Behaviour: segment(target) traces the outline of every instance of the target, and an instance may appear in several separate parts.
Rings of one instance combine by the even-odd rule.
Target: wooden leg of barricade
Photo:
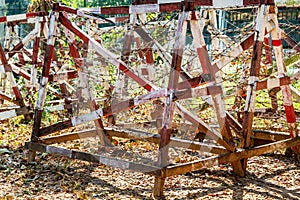
[[[244,177],[246,173],[246,170],[243,168],[241,160],[237,160],[239,161],[233,162],[231,163],[233,170],[233,172],[237,175],[241,177]]]
[[[155,199],[163,199],[164,197],[164,186],[165,180],[166,178],[156,176],[155,179],[154,184],[153,195]]]
[[[27,161],[30,162],[34,162],[36,157],[36,151],[32,150],[29,150],[27,154]]]

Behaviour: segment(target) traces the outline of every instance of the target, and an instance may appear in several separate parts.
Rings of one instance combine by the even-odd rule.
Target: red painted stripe
[[[0,17],[0,24],[2,22],[6,22],[7,20],[6,16],[2,16],[4,17]]]
[[[255,41],[254,45],[253,49],[254,48],[252,55],[251,65],[250,72],[250,76],[254,76],[258,77],[260,72],[260,68],[261,66],[260,64],[262,56],[262,50],[263,42],[259,41]]]
[[[210,70],[209,70],[211,66],[210,60],[208,54],[206,50],[206,48],[197,48],[197,51],[200,62],[202,67],[203,73],[204,74],[210,74]]]
[[[54,46],[52,45],[48,45],[46,48],[46,52],[44,64],[43,69],[42,75],[43,77],[47,78],[49,77],[50,69],[51,64],[54,52]]]
[[[36,37],[33,47],[32,63],[33,64],[37,64],[38,60],[38,54],[40,39],[39,37]]]
[[[292,83],[291,82],[290,77],[286,76],[288,77],[284,77],[280,78],[280,86],[288,85]]]
[[[216,74],[220,69],[217,64],[216,62],[215,64],[211,65],[211,72],[212,74]]]
[[[127,67],[121,64],[120,64],[119,68],[122,72],[126,74],[127,72],[128,71],[129,71]]]
[[[71,31],[81,39],[87,44],[88,44],[89,40],[89,38],[85,36],[82,32],[73,26],[72,24],[65,16],[61,15],[59,17],[59,21],[67,28]]]
[[[256,87],[256,91],[263,90],[263,89],[267,89],[267,80],[263,81],[257,82]]]
[[[254,32],[253,34],[248,37],[248,38],[241,42],[240,46],[241,44],[241,46],[244,51],[248,49],[252,46],[253,46],[254,42]]]
[[[269,37],[266,37],[265,35],[264,40],[264,44],[269,44]]]
[[[25,45],[21,42],[23,41],[20,42],[12,49],[10,53],[8,53],[9,57],[10,58],[14,56],[17,52],[17,51],[21,50],[24,46]]]
[[[12,87],[13,93],[14,93],[17,100],[21,100],[22,98],[21,94],[18,88],[16,87]]]
[[[199,0],[195,1],[195,4],[193,5],[198,6],[212,6],[213,4],[213,0]]]
[[[171,3],[169,4],[160,4],[159,7],[160,12],[164,12],[177,11],[181,11],[181,4],[177,3]]]
[[[21,71],[18,73],[27,80],[30,80],[30,76],[27,75]]]
[[[140,40],[137,36],[137,38],[135,38],[136,45],[138,50],[138,54],[140,58],[143,58],[143,56],[144,58],[143,53],[141,49],[141,45]]]
[[[269,37],[267,37],[266,38],[267,34],[264,39],[264,46],[266,55],[265,62],[267,64],[271,64],[272,62],[272,54],[271,54],[272,52],[270,46],[270,41]]]
[[[146,62],[149,64],[154,64],[153,53],[152,55],[152,50],[153,49],[149,48],[144,49],[146,50]]]
[[[158,2],[158,0],[132,0],[132,5],[136,5],[147,4],[157,4]]]
[[[1,43],[0,45],[0,59],[3,65],[7,65],[7,63],[8,63],[4,52]]]
[[[152,91],[152,86],[148,84],[143,86],[147,91]]]
[[[21,64],[24,65],[25,65],[25,61],[24,57],[22,53],[18,53],[18,57]]]
[[[273,47],[274,46],[281,46],[282,45],[282,41],[280,40],[272,40]]]
[[[118,7],[101,7],[101,14],[113,15],[114,14],[129,14],[129,6],[120,6]]]
[[[262,0],[243,0],[243,5],[246,5],[244,6],[249,5],[256,5],[260,4],[260,1]]]
[[[32,18],[37,16],[37,13],[26,13],[26,18]]]
[[[58,11],[63,11],[74,14],[77,14],[77,9],[72,8],[70,7],[59,5],[58,9],[57,7]]]
[[[123,22],[129,20],[129,17],[125,16],[127,17],[119,17],[115,18],[115,22]]]
[[[61,91],[63,95],[63,96],[67,96],[68,95],[67,92],[66,84],[65,83],[61,83],[59,86]]]
[[[152,91],[153,87],[152,89],[152,86],[147,83],[142,79],[138,76],[132,72],[125,66],[122,64],[120,64],[119,67],[120,70],[125,74],[131,78],[135,81],[141,86],[147,90],[148,91]]]
[[[295,123],[296,121],[296,117],[293,105],[289,106],[283,106],[285,107],[286,117],[288,123]]]
[[[70,45],[69,43],[70,54],[73,59],[75,63],[75,66],[78,67],[82,66],[82,60],[77,58],[80,58],[80,55],[75,45],[71,43]]]

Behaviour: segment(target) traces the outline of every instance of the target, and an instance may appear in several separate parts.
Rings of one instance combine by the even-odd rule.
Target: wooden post
[[[250,71],[250,76],[248,81],[247,92],[244,117],[242,126],[244,130],[242,130],[245,142],[241,148],[248,148],[250,145],[250,139],[252,132],[252,127],[254,114],[256,95],[256,83],[258,79],[260,69],[260,65],[262,53],[262,47],[264,39],[266,24],[267,17],[269,6],[262,4],[258,9],[258,13],[255,22],[256,22],[255,31],[255,38],[252,57]],[[247,159],[242,159],[243,170],[246,171],[247,163]]]
[[[50,70],[51,62],[53,57],[54,49],[55,37],[54,35],[56,31],[57,26],[56,23],[56,17],[55,6],[58,6],[55,3],[54,7],[54,11],[51,12],[50,17],[49,38],[48,36],[46,51],[42,73],[42,78],[40,81],[40,86],[38,94],[38,100],[36,104],[35,112],[34,117],[34,121],[31,139],[33,141],[37,141],[39,135],[41,124],[42,115],[44,107],[45,98],[47,93],[46,88],[48,81]],[[31,151],[29,157],[33,161],[35,156],[35,151]]]
[[[203,35],[200,31],[201,29],[197,17],[198,13],[193,14],[197,18],[190,21],[191,29],[192,33],[195,43],[203,72],[203,77],[204,81],[208,82],[212,82],[214,85],[218,84],[222,84],[222,78],[219,72],[213,72],[208,53],[206,47],[205,41]],[[223,98],[222,99],[222,94],[216,94],[212,96],[212,100],[214,108],[220,128],[220,132],[223,137],[233,145],[234,143],[230,128],[228,123],[226,119],[227,118],[226,113],[225,102]],[[235,173],[241,176],[245,176],[241,166],[242,165],[237,162],[232,163]],[[215,21],[212,19],[213,23]],[[210,13],[213,15],[214,13]],[[215,41],[215,45],[217,45]]]
[[[265,34],[264,41],[265,57],[266,55],[265,60],[264,64],[265,63],[267,65],[271,65],[272,63],[272,53],[270,39],[270,35],[271,37],[270,33],[267,32],[267,29]]]
[[[173,101],[173,92],[177,87],[181,66],[183,50],[185,44],[187,24],[187,19],[190,13],[191,12],[182,12],[179,17],[177,29],[175,37],[175,42],[173,50],[171,68],[168,86],[168,90],[171,94],[166,98],[164,106],[164,112],[163,116],[162,127],[159,131],[160,135],[161,135],[160,140],[159,147],[158,164],[160,167],[164,167],[168,165],[168,155],[170,139],[172,128],[172,123],[174,112],[175,104]],[[159,197],[163,196],[163,190],[165,178],[159,177],[155,177],[154,190],[153,192],[155,197]]]
[[[284,61],[284,57],[282,43],[282,33],[278,23],[277,14],[278,10],[275,6],[271,6],[269,15],[275,25],[275,28],[270,31],[271,33],[272,39],[272,43],[274,50],[276,61],[277,66],[278,74],[279,77],[283,77],[287,76],[287,72],[286,67]],[[282,92],[284,108],[285,108],[286,118],[290,132],[290,137],[293,138],[299,135],[297,128],[296,121],[296,117],[293,104],[292,97],[291,89],[290,89],[289,85],[281,85],[280,87]],[[297,147],[292,147],[292,148],[295,152],[299,154],[300,152],[300,146],[295,146]]]
[[[37,72],[38,56],[40,44],[41,25],[42,24],[38,21],[36,21],[35,26],[35,28],[37,32],[33,46],[33,50],[32,61],[31,75],[30,84],[31,90],[35,91],[35,89],[37,82]]]

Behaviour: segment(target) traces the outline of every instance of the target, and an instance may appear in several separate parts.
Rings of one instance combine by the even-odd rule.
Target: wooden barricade
[[[282,33],[279,27],[276,15],[276,7],[273,1],[221,1],[217,0],[209,1],[143,1],[136,1],[130,6],[100,8],[96,13],[109,15],[116,14],[129,14],[131,29],[126,32],[121,54],[117,55],[105,47],[101,42],[89,36],[85,31],[70,20],[70,15],[82,17],[90,16],[89,9],[74,9],[57,4],[53,5],[49,21],[49,32],[42,70],[42,74],[34,116],[34,123],[31,141],[26,143],[26,147],[31,151],[30,156],[33,160],[35,151],[46,152],[130,170],[138,171],[155,176],[154,191],[154,196],[159,197],[163,196],[165,178],[194,171],[217,164],[230,163],[237,174],[241,176],[245,175],[248,158],[290,147],[298,153],[299,138],[290,87],[291,81],[287,74],[283,56],[282,41]],[[254,32],[237,44],[233,45],[225,56],[216,58],[212,61],[206,46],[201,26],[202,14],[197,9],[198,5],[214,9],[249,5],[257,7]],[[63,77],[72,77],[79,81],[77,86],[81,89],[76,98],[88,106],[86,113],[73,116],[51,125],[42,127],[42,120],[48,88],[55,76],[62,77],[57,74],[51,76],[52,64],[55,59],[56,52],[55,47],[59,28],[63,28],[74,64],[73,71],[64,72]],[[143,89],[144,93],[115,101],[108,99],[100,106],[95,97],[90,93],[91,85],[84,70],[87,66],[84,61],[91,50],[100,58],[104,65],[112,65],[123,75]],[[223,81],[220,75],[220,70],[251,47],[253,50],[249,77],[246,84],[245,105],[241,120],[236,120],[232,113],[227,111],[224,96]],[[252,127],[255,116],[255,108],[257,92],[264,89],[270,90],[278,86],[282,92],[283,100],[290,137],[284,134],[260,131],[254,131]],[[179,12],[174,39],[174,44],[171,54],[166,53],[163,46],[154,39],[145,27],[145,14],[150,12]],[[127,129],[115,122],[111,125],[104,121],[110,116],[116,115],[142,105],[152,103],[160,106],[154,118],[156,129],[155,133]],[[128,153],[130,159],[123,159],[106,152],[115,152],[112,137],[142,140],[158,145],[157,161],[146,158],[135,159],[134,153]],[[184,106],[181,101],[188,99],[196,99],[200,97],[208,97],[219,128],[212,128],[209,123],[203,120]],[[200,141],[172,137],[174,130],[174,120],[177,115],[195,127],[194,138],[198,138],[203,133],[207,139],[214,141],[210,144]],[[92,137],[99,137],[99,153],[93,153],[60,147],[55,144]],[[188,149],[215,154],[208,157],[181,163],[172,162],[170,158],[170,147]],[[192,76],[183,66],[186,47],[186,36],[189,28],[193,39],[193,46],[199,66],[198,75]],[[271,62],[269,43],[271,36],[276,63],[277,77],[260,80],[260,67],[262,59],[264,43],[266,47],[267,62]],[[156,68],[154,58],[157,51],[165,59],[165,63],[171,62],[168,66],[169,73],[166,79],[166,86],[156,85],[153,81],[155,74],[150,76],[152,68]],[[95,129],[83,130],[74,133],[56,134],[70,128],[75,128],[89,122],[93,122]],[[131,66],[130,59],[138,57],[142,60],[140,72]],[[263,138],[272,142],[262,145],[251,144],[253,137]],[[137,53],[133,54],[133,44],[137,49]],[[212,10],[210,24],[214,23]],[[239,145],[236,141],[236,137],[240,139]],[[81,100],[82,93],[87,95]],[[113,92],[115,87],[111,86]]]

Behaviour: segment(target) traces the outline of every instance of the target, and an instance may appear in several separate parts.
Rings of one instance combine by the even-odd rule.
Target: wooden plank
[[[276,64],[278,72],[278,76],[281,77],[287,76],[287,71],[284,60],[284,55],[282,43],[282,38],[277,17],[277,11],[275,8],[275,12],[270,14],[269,18],[272,19],[275,25],[275,28],[271,30],[272,42],[273,47],[276,60]],[[297,128],[296,117],[296,116],[293,104],[291,88],[287,85],[281,85],[280,88],[282,92],[284,108],[285,108],[286,118],[288,125],[288,126],[290,133],[290,137],[295,137],[299,135],[299,132]],[[296,146],[298,147],[292,147],[295,152],[300,153],[300,146]]]
[[[59,155],[67,157],[73,159],[78,159],[80,160],[92,162],[100,164],[104,164],[112,167],[119,168],[125,170],[129,170],[141,172],[146,174],[159,175],[160,175],[160,168],[156,167],[157,166],[152,166],[129,161],[123,160],[116,158],[107,157],[90,153],[77,151],[75,150],[71,150],[59,147],[51,146],[46,145],[33,142],[26,142],[25,144],[25,148],[36,151]],[[153,163],[155,163],[154,160]]]
[[[213,73],[215,73],[225,66],[240,55],[241,55],[242,52],[249,49],[249,48],[253,46],[254,40],[254,34],[252,34],[244,40],[239,44],[231,48],[232,49],[221,58],[213,62],[211,66],[212,68]],[[189,87],[196,87],[204,83],[205,81],[202,75],[200,75],[200,76],[192,78],[188,80],[180,82],[178,85],[178,89],[183,89]]]
[[[119,68],[122,72],[138,83],[138,84],[146,89],[146,90],[151,91],[157,88],[147,80],[139,76],[131,70],[129,68],[123,61],[119,60],[117,55],[114,54],[107,49],[105,48],[99,43],[92,38],[91,38],[78,27],[74,24],[69,21],[65,16],[61,15],[60,15],[59,19],[62,24],[72,32],[79,37],[87,44],[89,45],[89,48],[93,48],[96,52],[110,63],[114,65]]]
[[[261,6],[258,11],[258,14],[256,20],[256,25],[255,29],[257,33],[256,34],[253,50],[250,71],[250,76],[248,81],[247,92],[247,96],[245,106],[245,112],[242,126],[243,128],[243,134],[245,141],[245,143],[243,147],[249,147],[250,143],[250,139],[252,131],[252,127],[254,114],[256,94],[256,90],[255,89],[259,74],[261,65],[260,65],[262,54],[262,48],[265,32],[266,22],[267,18],[267,14],[266,9],[268,10],[270,8],[263,6]]]
[[[214,154],[223,154],[229,152],[229,151],[222,147],[217,146],[198,142],[192,141],[171,137],[170,146],[177,147],[186,148],[191,150],[195,150],[203,152],[208,152]],[[140,140],[154,143],[158,145],[160,138],[160,134],[153,134],[145,132],[133,130],[119,130],[111,128],[105,128],[106,133],[111,137],[116,137],[132,139]],[[75,133],[66,134],[40,139],[39,142],[46,144],[51,144],[70,141],[75,140],[87,138],[96,136],[96,130],[88,130]]]
[[[27,23],[31,21],[29,19],[37,17],[43,17],[48,15],[44,12],[36,12],[34,13],[19,14],[15,15],[5,16],[0,17],[0,23],[5,23],[10,22],[17,23],[15,22],[20,23],[24,22]]]
[[[222,90],[221,86],[216,86],[212,85],[210,86],[204,86],[196,88],[180,90],[175,90],[174,92],[174,96],[173,101],[174,101],[191,98],[195,98],[203,96],[213,95],[222,94]]]
[[[71,127],[75,126],[95,120],[101,117],[105,117],[108,116],[127,110],[136,106],[150,101],[159,97],[162,97],[167,95],[166,89],[161,89],[147,94],[138,96],[138,97],[120,102],[117,103],[102,109],[102,108],[96,110],[89,113],[78,116],[76,116],[68,120],[40,129],[40,136],[45,136],[57,131],[63,130]]]
[[[260,139],[270,141],[277,141],[284,140],[290,138],[289,133],[282,132],[278,132],[263,130],[253,130],[253,137],[256,139]]]
[[[47,44],[43,66],[42,73],[42,78],[40,82],[40,86],[38,94],[38,99],[36,105],[34,117],[33,129],[31,139],[33,141],[37,140],[37,137],[39,137],[39,135],[41,124],[42,115],[44,107],[45,100],[47,92],[46,89],[50,72],[52,58],[53,58],[54,51],[54,47],[55,39],[54,35],[56,32],[56,27],[57,29],[56,22],[56,14],[55,12],[51,12],[50,18],[49,33],[47,40]]]
[[[47,81],[52,82],[57,82],[63,80],[67,80],[74,79],[78,77],[78,72],[76,71],[65,71],[63,72],[52,74],[49,75],[49,80]]]
[[[17,102],[18,100],[18,105],[21,107],[26,107],[25,104],[24,100],[21,94],[19,87],[17,85],[16,81],[12,72],[12,68],[10,64],[9,64],[4,51],[2,47],[2,45],[0,45],[0,55],[1,63],[3,64],[5,72],[7,73],[8,79],[9,81],[10,79],[11,87],[12,89],[16,99]]]
[[[173,50],[172,57],[171,67],[168,85],[167,89],[170,94],[165,100],[164,105],[163,118],[162,123],[162,127],[159,131],[160,137],[159,145],[158,164],[160,167],[164,167],[168,165],[169,159],[169,147],[171,140],[172,122],[174,114],[175,108],[175,104],[173,101],[173,91],[177,89],[177,86],[181,69],[183,52],[184,47],[186,38],[187,24],[186,18],[188,13],[183,12],[179,16],[175,38],[175,42]],[[160,177],[155,177],[154,186],[153,196],[158,197],[163,196],[163,191],[165,179]]]
[[[256,87],[256,91],[266,89],[271,89],[277,87],[283,86],[285,85],[289,85],[291,83],[290,78],[291,77],[286,76],[285,77],[275,78],[268,78],[267,80],[259,81],[257,83]]]
[[[159,159],[158,161],[159,165],[163,167],[167,165],[168,161],[168,146],[170,142],[171,131],[175,105],[173,101],[173,97],[172,91],[176,90],[178,82],[181,69],[183,51],[185,43],[186,38],[186,34],[187,24],[186,17],[188,13],[182,13],[179,17],[176,34],[175,35],[175,42],[173,51],[172,56],[172,60],[169,80],[168,85],[168,91],[171,94],[166,98],[165,103],[163,115],[162,129],[160,131],[161,137],[159,147]]]
[[[105,7],[93,8],[93,10],[97,10],[98,14],[110,15],[123,14],[140,13],[155,12],[171,12],[182,11],[184,7],[187,10],[194,10],[193,7],[198,6],[209,6],[212,8],[221,8],[234,7],[253,6],[257,6],[263,4],[275,4],[270,0],[261,1],[259,0],[228,0],[224,2],[223,0],[200,0],[188,1],[183,4],[182,1],[176,0],[159,0],[158,3],[150,3],[154,1],[148,1],[142,4],[135,4],[127,6]],[[76,14],[82,16],[87,9],[76,9],[61,5],[56,7],[56,11],[64,11],[72,14]],[[191,9],[189,5],[193,5]],[[86,17],[89,15],[83,15]],[[3,19],[4,21],[7,19]],[[1,22],[1,17],[0,20]]]
[[[221,84],[223,80],[221,80],[217,74],[219,72],[213,73],[210,60],[206,46],[205,40],[202,31],[201,33],[201,28],[198,20],[191,20],[190,22],[191,30],[194,42],[195,47],[198,53],[198,59],[200,60],[204,81],[209,82],[210,82],[214,85]],[[221,94],[222,94],[222,88],[221,88],[219,93],[214,94],[211,98],[220,128],[220,131],[221,135],[229,141],[233,141],[232,135],[227,122],[226,121],[226,113],[225,102]],[[195,12],[195,15],[197,15],[197,12]]]
[[[8,96],[8,95],[0,91],[0,99],[10,102],[11,102],[19,106],[20,106],[20,105],[19,101],[13,99],[13,97]]]
[[[243,133],[241,133],[242,129],[242,125],[227,111],[226,112],[226,119],[231,128],[235,131],[236,134],[242,136],[241,134]]]
[[[179,114],[184,118],[197,126],[198,128],[199,133],[203,133],[207,135],[210,138],[214,140],[219,144],[223,146],[227,149],[231,151],[235,151],[235,147],[234,146],[230,144],[230,142],[225,139],[227,138],[223,138],[221,134],[210,129],[208,125],[205,123],[198,117],[193,114],[182,106],[176,102],[176,109]],[[196,135],[195,137],[197,137]]]
[[[211,167],[215,165],[223,164],[231,162],[235,162],[241,159],[243,159],[261,155],[264,154],[271,153],[277,150],[284,149],[300,144],[300,138],[299,136],[294,138],[272,143],[271,144],[263,145],[249,149],[245,150],[241,150],[240,152],[229,153],[221,155],[210,157],[206,159],[191,162],[173,166],[169,166],[164,169],[162,173],[163,177],[167,177],[177,175],[183,174],[201,169],[202,168],[207,168]]]

